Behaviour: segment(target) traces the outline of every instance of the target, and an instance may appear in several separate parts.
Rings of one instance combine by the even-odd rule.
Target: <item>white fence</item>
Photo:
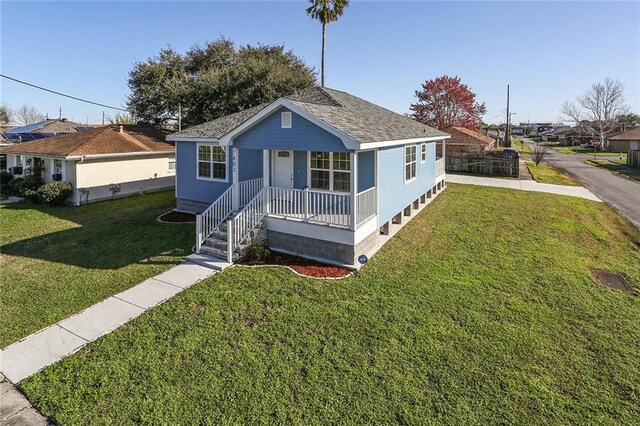
[[[439,176],[445,173],[446,167],[445,162],[445,158],[440,158],[435,161],[435,176]]]

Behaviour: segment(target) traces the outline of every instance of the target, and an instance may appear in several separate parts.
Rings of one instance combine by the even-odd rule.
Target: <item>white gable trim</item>
[[[280,98],[272,103],[250,118],[239,125],[220,139],[220,145],[225,146],[231,144],[234,138],[256,125],[277,109],[283,107],[288,109],[311,122],[326,131],[339,138],[343,143],[347,149],[360,149],[360,144],[349,136],[304,110],[298,107],[284,98]]]

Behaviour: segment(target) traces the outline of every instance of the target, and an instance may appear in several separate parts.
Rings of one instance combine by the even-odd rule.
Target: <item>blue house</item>
[[[331,89],[315,87],[290,96],[183,130],[166,138],[176,144],[176,193],[178,210],[197,213],[196,251],[234,261],[249,243],[266,238],[271,249],[337,264],[356,267],[361,255],[371,256],[386,240],[387,236],[438,193],[445,185],[444,158],[436,158],[436,143],[441,143],[443,154],[445,140],[449,135],[347,93]]]

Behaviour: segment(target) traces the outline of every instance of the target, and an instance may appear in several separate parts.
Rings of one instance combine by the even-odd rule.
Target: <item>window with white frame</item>
[[[176,163],[175,156],[172,156],[168,158],[168,170],[171,171],[175,171],[176,167]]]
[[[62,174],[63,165],[62,164],[62,160],[58,159],[54,159],[53,162],[53,173],[56,174]]]
[[[317,189],[341,192],[349,192],[351,183],[351,162],[349,153],[310,152],[310,185],[312,189]]]
[[[286,111],[281,113],[281,127],[284,128],[291,128],[292,126],[292,113]]]
[[[416,178],[416,145],[405,146],[405,182],[408,182]]]
[[[427,146],[426,143],[422,143],[421,146],[421,163],[425,163],[427,159],[427,154],[426,150]]]
[[[23,164],[23,160],[21,155],[16,155],[16,166],[22,166]]]
[[[198,147],[197,172],[198,179],[227,180],[227,175],[226,152],[218,145],[200,144]]]

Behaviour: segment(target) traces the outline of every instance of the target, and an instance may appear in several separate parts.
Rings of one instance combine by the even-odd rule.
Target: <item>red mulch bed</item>
[[[286,266],[303,275],[316,278],[341,278],[349,275],[352,271],[346,268],[327,265],[319,262],[306,259],[297,256],[271,251],[269,256],[263,261],[259,262],[253,262],[242,260],[238,263],[245,265],[263,265],[267,266],[271,265]]]
[[[196,216],[195,214],[180,212],[173,210],[164,214],[158,218],[161,221],[175,223],[188,223],[196,221]]]

